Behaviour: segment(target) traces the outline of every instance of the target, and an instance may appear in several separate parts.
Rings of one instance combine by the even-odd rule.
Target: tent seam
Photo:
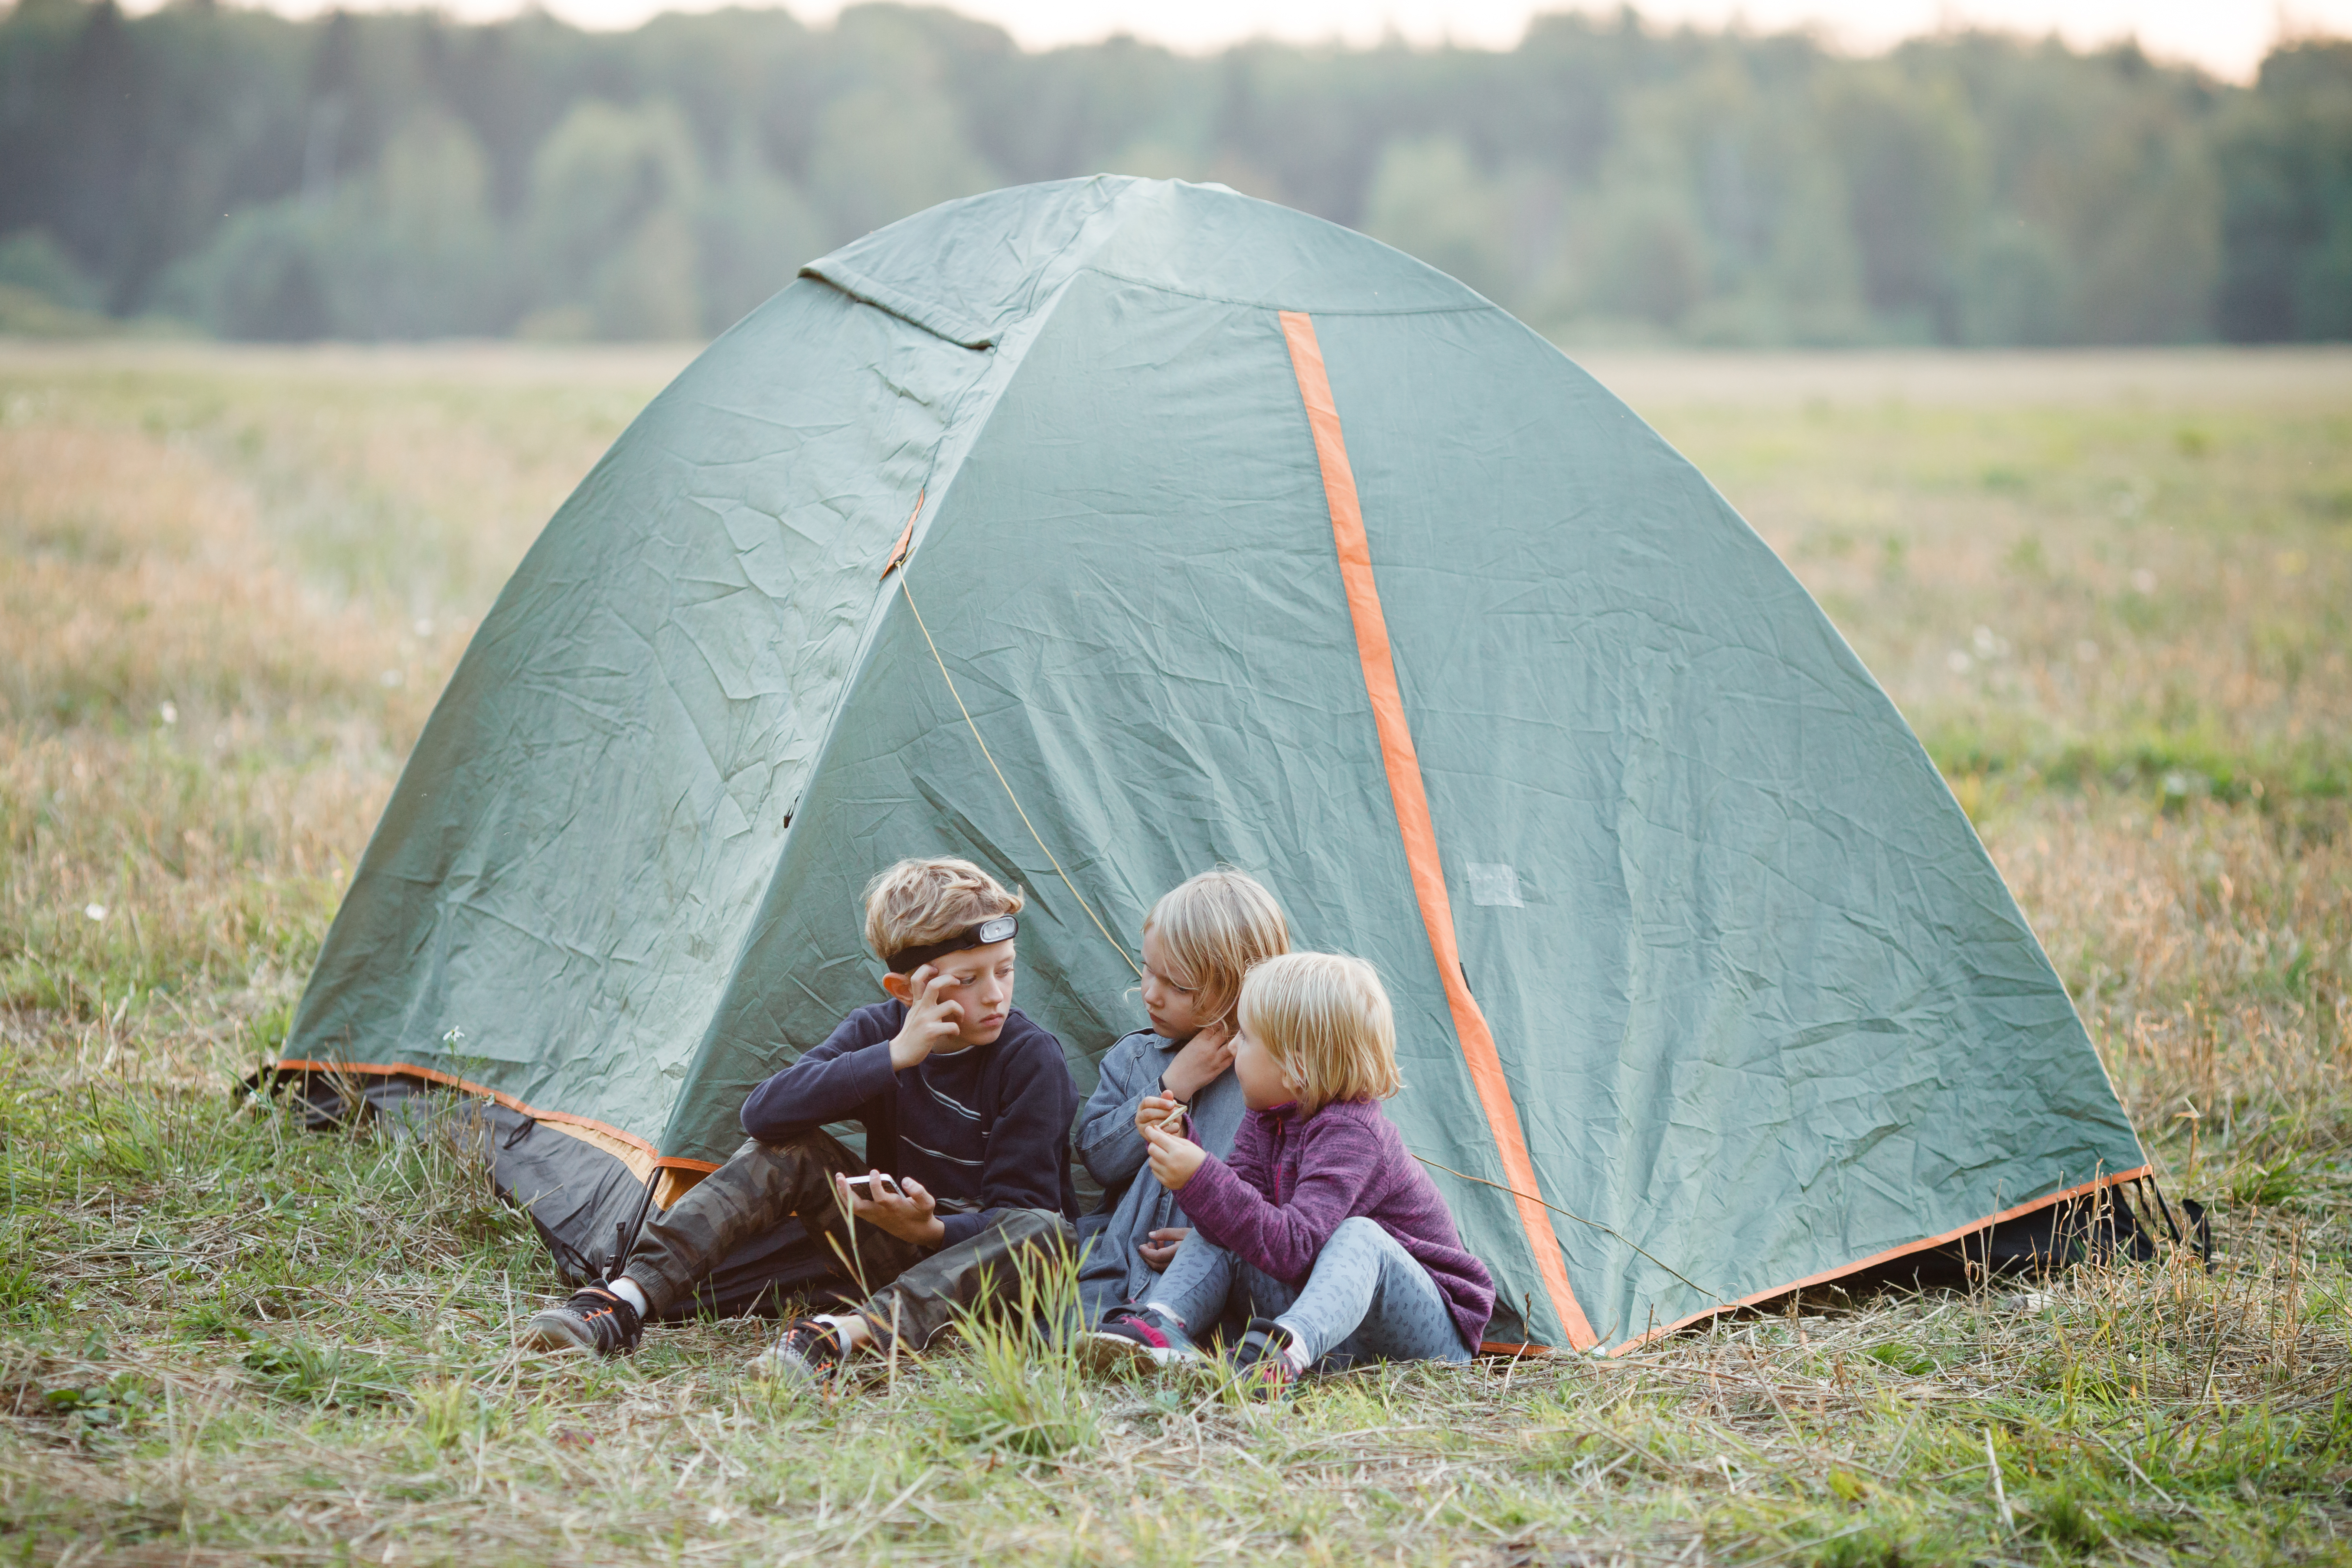
[[[1081,263],[1078,270],[1174,296],[1257,310],[1283,310],[1290,309],[1275,300],[1244,298],[1184,289],[1152,279],[1134,276],[1095,263]],[[1318,316],[1341,316],[1354,318],[1407,317],[1426,315],[1490,313],[1507,314],[1490,301],[1479,298],[1469,303],[1388,308],[1318,308],[1311,312]]]
[[[1612,1357],[1625,1354],[1700,1321],[1754,1305],[1767,1300],[1851,1275],[1864,1269],[1945,1245],[2066,1200],[2153,1174],[2153,1164],[2146,1164],[2061,1189],[1926,1238],[1895,1247],[1785,1284],[1777,1285],[1688,1315],[1629,1340],[1606,1352]]]
[[[889,587],[890,570],[896,568],[902,586],[963,466],[1007,392],[1025,366],[1026,353],[1067,293],[1069,285],[1086,268],[1082,263],[1051,290],[1042,304],[1026,311],[987,343],[988,365],[956,399],[929,452],[916,502],[877,580],[861,638],[828,713],[794,805],[794,813],[823,781],[841,717],[869,673],[898,596]],[[855,291],[814,269],[825,258],[800,271],[853,301],[902,321],[953,347],[971,347],[894,307]],[[688,1063],[687,1081],[690,1083],[709,1047],[719,1016],[715,1010]],[[969,422],[973,433],[942,481],[940,462],[957,435]],[[793,852],[790,832],[768,878],[770,888],[782,875]],[[675,1131],[688,1097],[682,1090],[665,1124],[665,1137]],[[737,947],[737,963],[756,939],[757,931],[747,929]],[[1087,223],[1080,224],[1079,232],[1054,254],[1063,257],[1082,238]],[[1089,216],[1088,223],[1116,205],[1116,199]]]
[[[719,1168],[715,1163],[687,1158],[664,1156],[654,1142],[602,1121],[574,1113],[540,1109],[510,1094],[438,1069],[405,1062],[367,1063],[282,1058],[274,1064],[275,1071],[371,1074],[385,1077],[414,1076],[488,1098],[505,1107],[540,1121],[586,1128],[612,1137],[650,1156],[655,1169],[688,1169],[706,1174]]]

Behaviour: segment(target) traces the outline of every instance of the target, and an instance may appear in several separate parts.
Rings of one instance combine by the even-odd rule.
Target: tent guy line
[[[908,585],[911,565],[899,571],[900,590],[955,702],[977,744],[1024,824],[1061,879],[1102,935],[1118,951],[1139,981],[1143,977],[1140,968],[1078,889],[1034,825],[1008,780],[997,763],[971,717],[913,598]],[[904,558],[906,543],[903,538],[893,563]]]
[[[1521,1193],[1496,1181],[1461,1172],[1415,1152],[1412,1157],[1423,1164],[1463,1180],[1498,1190],[1522,1202],[1533,1202],[1613,1238],[1703,1297],[1713,1297],[1718,1304],[1717,1310],[1733,1310],[1724,1293],[1705,1289],[1614,1228],[1533,1194]]]

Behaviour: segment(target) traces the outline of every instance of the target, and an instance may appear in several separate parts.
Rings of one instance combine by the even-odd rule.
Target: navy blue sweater
[[[902,1026],[908,1008],[895,1000],[861,1008],[844,1018],[826,1040],[753,1089],[740,1114],[747,1136],[777,1143],[835,1121],[855,1121],[867,1132],[867,1164],[896,1176],[915,1179],[940,1201],[944,1247],[965,1240],[982,1227],[980,1210],[1043,1207],[1075,1218],[1076,1205],[1066,1145],[1078,1100],[1057,1038],[1014,1009],[997,1039],[989,1045],[933,1055],[904,1072],[893,1072],[888,1047]]]

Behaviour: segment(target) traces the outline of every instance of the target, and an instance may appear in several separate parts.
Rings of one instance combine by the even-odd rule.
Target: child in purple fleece
[[[1234,1359],[1249,1382],[1273,1391],[1311,1366],[1412,1358],[1465,1363],[1478,1345],[1494,1304],[1494,1286],[1485,1268],[1465,1249],[1443,1200],[1378,1104],[1399,1089],[1391,1006],[1374,970],[1362,961],[1336,954],[1297,953],[1265,960],[1251,971],[1241,993],[1234,1068],[1249,1110],[1227,1161],[1157,1125],[1143,1128],[1153,1174],[1173,1194],[1194,1227],[1142,1306],[1109,1314],[1089,1343],[1098,1360],[1134,1359],[1163,1363],[1196,1353],[1191,1341],[1230,1314],[1249,1321]]]

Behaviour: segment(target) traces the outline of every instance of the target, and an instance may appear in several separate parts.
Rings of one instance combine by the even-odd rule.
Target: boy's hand
[[[909,1179],[901,1184],[887,1174],[872,1172],[866,1190],[876,1195],[864,1197],[839,1174],[834,1177],[845,1207],[858,1222],[872,1225],[902,1240],[919,1246],[936,1246],[944,1237],[944,1225],[935,1215],[936,1200],[916,1181]]]
[[[1192,1234],[1191,1228],[1163,1227],[1150,1231],[1148,1240],[1139,1244],[1139,1253],[1154,1271],[1164,1271],[1184,1238]]]
[[[1149,1159],[1151,1172],[1166,1190],[1179,1192],[1207,1160],[1206,1152],[1195,1143],[1156,1127],[1144,1130],[1144,1136],[1150,1148]]]
[[[908,979],[914,995],[900,1030],[889,1047],[894,1071],[903,1071],[920,1063],[937,1049],[956,1043],[964,1015],[961,1002],[942,998],[941,993],[954,983],[950,976],[927,963],[918,968]]]
[[[1167,1125],[1171,1113],[1181,1109],[1180,1102],[1163,1095],[1150,1094],[1144,1097],[1139,1103],[1135,1124],[1139,1134],[1152,1127]],[[1171,1127],[1170,1131],[1181,1131],[1181,1121]]]
[[[1188,1102],[1202,1089],[1214,1082],[1233,1065],[1234,1030],[1229,1018],[1203,1026],[1181,1048],[1166,1068],[1161,1080],[1168,1091],[1177,1099]]]

